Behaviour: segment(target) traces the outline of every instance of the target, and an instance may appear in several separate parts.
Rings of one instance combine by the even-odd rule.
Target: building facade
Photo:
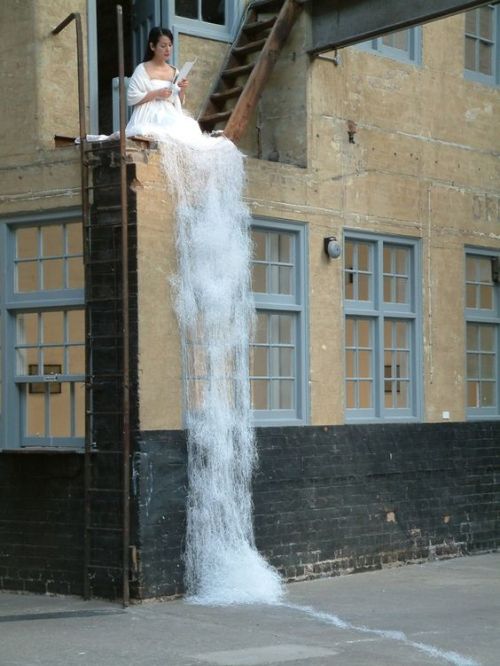
[[[240,145],[246,157],[246,198],[253,220],[252,282],[258,322],[251,352],[251,385],[260,461],[254,482],[254,517],[257,546],[288,579],[377,568],[385,564],[494,549],[498,546],[498,470],[500,458],[500,400],[499,29],[500,9],[489,4],[475,10],[313,58],[309,57],[310,18],[306,7],[288,39]],[[0,100],[1,377],[0,442],[0,588],[81,594],[87,584],[92,595],[119,596],[123,574],[122,321],[119,151],[116,142],[90,145],[86,157],[91,166],[89,221],[82,225],[79,147],[63,138],[79,136],[75,40],[71,25],[56,36],[50,31],[71,12],[80,11],[85,27],[88,126],[95,132],[113,131],[113,93],[117,68],[114,4],[63,0],[46,5],[8,0],[0,10],[5,57],[1,65],[9,93]],[[180,346],[169,281],[176,269],[174,213],[154,143],[127,142],[131,395],[130,522],[128,576],[135,598],[182,593],[182,552],[185,527],[186,451],[183,426]],[[140,58],[145,25],[163,21],[174,28],[176,63],[196,57],[186,105],[196,115],[219,68],[246,4],[170,2],[124,2],[127,75]],[[325,240],[334,238],[341,256],[327,255]],[[83,456],[85,439],[92,454]]]

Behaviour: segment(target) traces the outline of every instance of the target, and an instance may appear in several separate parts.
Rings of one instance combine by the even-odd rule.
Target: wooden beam
[[[250,117],[256,106],[281,50],[296,20],[302,9],[302,4],[296,0],[286,0],[281,10],[246,84],[244,89],[235,106],[231,116],[224,130],[224,134],[233,141],[237,143],[245,131]]]
[[[403,29],[472,9],[482,5],[488,4],[487,0],[314,0],[311,5],[312,29],[312,43],[309,53],[314,54],[343,47],[377,37],[383,34]]]

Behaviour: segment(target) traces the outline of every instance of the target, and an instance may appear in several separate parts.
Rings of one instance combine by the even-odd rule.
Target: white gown
[[[177,138],[187,143],[197,144],[205,139],[197,122],[183,111],[178,94],[173,94],[167,99],[157,99],[141,104],[139,103],[149,91],[169,87],[169,82],[164,80],[150,78],[143,63],[140,63],[136,68],[129,82],[127,94],[127,103],[134,107],[132,115],[126,127],[126,136],[144,136],[159,139]]]

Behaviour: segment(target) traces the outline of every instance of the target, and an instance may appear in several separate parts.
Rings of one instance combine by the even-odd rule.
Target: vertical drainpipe
[[[129,580],[130,512],[130,376],[129,353],[130,344],[129,333],[129,298],[128,253],[128,212],[127,197],[126,144],[125,132],[126,118],[126,110],[124,76],[123,14],[122,6],[118,4],[116,8],[117,20],[118,52],[119,70],[120,130],[120,180],[121,214],[122,266],[122,304],[123,350],[123,457],[122,479],[123,487],[123,543],[122,562],[123,572],[122,599],[124,607],[128,606],[130,598]]]
[[[90,339],[90,324],[88,310],[89,281],[88,277],[89,267],[89,190],[88,186],[89,182],[88,165],[86,158],[86,134],[85,97],[83,54],[83,38],[81,17],[80,13],[71,13],[57,26],[50,33],[55,36],[74,20],[76,29],[77,56],[78,96],[80,148],[81,193],[83,230],[84,266],[85,312],[85,332],[87,345]],[[91,442],[90,377],[90,355],[87,350],[85,364],[86,385],[85,396],[85,444],[84,467],[84,571],[83,590],[85,599],[90,598],[89,572],[90,558],[90,496],[89,492],[91,479]]]

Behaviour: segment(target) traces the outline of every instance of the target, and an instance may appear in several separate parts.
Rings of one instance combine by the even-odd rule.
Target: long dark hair
[[[143,60],[144,62],[148,61],[152,59],[154,54],[150,47],[151,42],[155,47],[162,36],[168,37],[173,45],[173,34],[169,29],[157,26],[151,29],[148,38],[146,48]]]

